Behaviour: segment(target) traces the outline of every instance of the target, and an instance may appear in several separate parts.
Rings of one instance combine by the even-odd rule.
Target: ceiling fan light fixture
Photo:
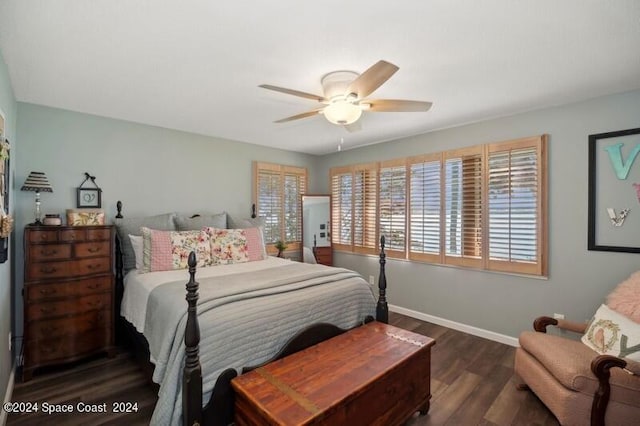
[[[358,106],[350,102],[343,100],[336,100],[324,108],[324,115],[329,122],[339,125],[346,125],[351,124],[358,120],[362,114],[362,109]]]

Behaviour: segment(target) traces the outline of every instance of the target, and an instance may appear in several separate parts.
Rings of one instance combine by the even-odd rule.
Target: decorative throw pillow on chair
[[[640,361],[640,324],[633,321],[603,304],[597,311],[581,340],[585,344],[600,354],[606,354],[629,359],[636,361]]]
[[[640,271],[637,271],[624,281],[619,284],[607,297],[606,302],[607,306],[637,323],[640,323]]]

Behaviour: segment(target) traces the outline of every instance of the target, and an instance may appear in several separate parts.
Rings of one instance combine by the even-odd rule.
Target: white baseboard
[[[15,380],[15,368],[12,368],[10,374],[5,395],[3,400],[3,404],[11,401],[12,394]],[[7,419],[7,412],[0,407],[0,426],[5,426]]]
[[[388,309],[391,311],[424,321],[429,322],[460,331],[476,336],[515,347],[519,346],[517,338],[497,333],[446,319],[390,304]]]

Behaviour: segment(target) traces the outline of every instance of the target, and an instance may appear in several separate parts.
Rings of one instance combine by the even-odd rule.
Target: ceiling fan
[[[275,121],[275,123],[281,123],[309,117],[322,113],[329,122],[343,126],[349,131],[358,130],[359,126],[352,126],[361,116],[363,111],[384,112],[405,112],[428,111],[432,105],[432,102],[388,99],[364,99],[387,81],[400,68],[382,59],[361,74],[351,71],[334,71],[323,76],[321,80],[324,96],[317,95],[276,86],[263,84],[258,87],[314,100],[320,102],[323,106],[312,110]]]

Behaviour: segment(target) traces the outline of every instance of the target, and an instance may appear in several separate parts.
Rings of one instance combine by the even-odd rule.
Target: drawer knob
[[[89,270],[94,270],[99,268],[102,266],[99,264],[91,264],[87,265],[87,267]]]
[[[47,314],[55,312],[55,307],[41,307],[40,310],[43,314]]]
[[[40,237],[41,240],[46,240],[48,239],[48,235],[46,234],[41,234]]]
[[[40,268],[40,270],[42,273],[49,274],[56,272],[58,270],[54,267],[44,267]]]
[[[89,283],[91,284],[87,284],[87,288],[92,290],[95,289],[99,288],[100,286],[99,284],[95,283]]]
[[[88,301],[87,304],[92,307],[102,306],[102,301],[98,300],[99,301]]]
[[[46,288],[42,288],[44,289],[40,289],[40,293],[44,295],[47,295],[54,294],[57,292],[55,288],[50,288],[52,289]]]
[[[45,256],[49,256],[54,255],[58,253],[57,250],[53,249],[43,249],[42,251],[41,249],[41,254]]]
[[[101,248],[99,247],[91,247],[87,250],[91,253],[95,253],[100,252]]]

